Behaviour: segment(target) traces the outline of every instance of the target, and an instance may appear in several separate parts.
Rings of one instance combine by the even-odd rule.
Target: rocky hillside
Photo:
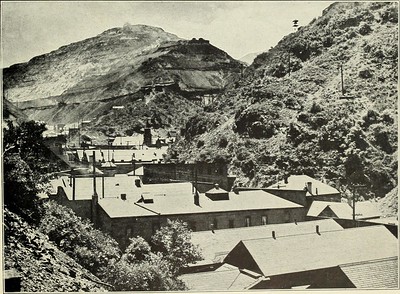
[[[347,193],[354,182],[368,185],[364,197],[383,196],[397,185],[397,100],[398,32],[397,3],[354,2],[350,3],[336,3],[327,8],[319,18],[314,20],[308,25],[285,37],[273,48],[257,57],[246,71],[243,79],[234,83],[214,104],[190,119],[185,128],[185,137],[175,147],[180,153],[180,160],[223,161],[231,163],[231,171],[238,176],[238,182],[251,186],[265,186],[274,182],[276,178],[288,173],[305,173],[318,178],[325,178]],[[342,94],[340,65],[343,69],[344,89]]]
[[[5,269],[15,269],[22,277],[21,292],[103,292],[109,290],[113,290],[108,285],[102,282],[67,255],[59,250],[56,246],[49,241],[48,237],[29,225],[16,214],[6,209],[4,211],[4,265]]]
[[[50,53],[35,57],[26,63],[14,65],[4,70],[4,87],[5,97],[22,109],[29,118],[54,123],[73,123],[82,120],[98,120],[111,112],[112,106],[119,105],[130,105],[151,99],[146,97],[155,92],[161,92],[165,89],[176,91],[190,97],[198,94],[219,92],[230,82],[239,76],[243,66],[224,52],[203,39],[183,40],[158,28],[141,25],[125,25],[124,27],[110,29],[95,37],[64,46]]]

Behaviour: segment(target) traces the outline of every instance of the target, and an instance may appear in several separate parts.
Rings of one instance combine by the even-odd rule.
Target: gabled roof
[[[198,245],[202,252],[204,259],[210,262],[220,262],[235,246],[239,241],[249,239],[272,236],[272,231],[275,231],[277,237],[302,234],[315,232],[317,224],[321,232],[323,232],[343,229],[337,222],[332,219],[325,219],[323,220],[310,221],[294,223],[272,224],[262,226],[258,226],[228,229],[214,230],[214,234],[210,231],[192,232],[192,243]]]
[[[329,185],[306,175],[290,175],[286,184],[284,180],[279,181],[276,183],[268,187],[268,189],[290,190],[293,191],[303,191],[307,185],[308,182],[311,182],[312,191],[306,193],[306,196],[330,195],[333,194],[341,194],[336,188],[329,186]]]
[[[221,268],[214,271],[203,272],[181,275],[179,278],[183,280],[191,291],[210,291],[223,290],[236,291],[243,290],[247,289],[254,284],[260,279],[260,275],[253,275],[244,271],[239,270],[238,268],[234,267],[229,268],[222,266]]]
[[[398,272],[398,257],[393,257],[391,258],[368,261],[357,263],[340,265],[339,267],[355,286],[356,288],[371,289],[380,289],[397,288],[399,287]]]
[[[247,263],[252,267],[255,263],[257,268],[249,268],[259,272],[265,276],[269,276],[290,273],[300,272],[337,266],[341,264],[393,257],[398,255],[398,240],[383,226],[370,226],[365,227],[334,231],[282,237],[245,240],[239,242],[233,250],[227,256],[224,261],[236,266],[238,262],[243,266]]]
[[[313,201],[307,214],[307,216],[317,217],[320,216],[325,216],[328,208],[334,218],[335,216],[340,219],[353,219],[353,210],[351,206],[346,202],[339,202],[317,201]],[[380,214],[375,204],[369,201],[364,201],[362,202],[356,202],[355,209],[356,207],[356,219],[379,218]]]

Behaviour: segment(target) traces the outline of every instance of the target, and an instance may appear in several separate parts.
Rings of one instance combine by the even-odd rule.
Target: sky
[[[285,2],[259,1],[240,1],[224,2],[220,1],[174,2],[161,1],[155,2],[130,2],[126,1],[116,2],[62,1],[44,2],[1,1],[2,68],[18,63],[25,62],[35,56],[49,52],[65,45],[95,36],[110,28],[121,27],[126,23],[135,24],[143,24],[160,27],[166,31],[177,35],[182,38],[188,39],[201,37],[210,40],[211,44],[225,51],[233,57],[239,59],[247,54],[266,51],[271,47],[276,45],[282,37],[294,31],[291,21],[298,19],[300,25],[307,25],[312,19],[321,15],[323,10],[333,2],[315,1],[306,2],[296,1]]]

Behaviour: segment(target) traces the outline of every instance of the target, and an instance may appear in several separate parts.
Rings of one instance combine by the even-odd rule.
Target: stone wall
[[[172,215],[158,215],[142,217],[116,218],[110,219],[106,213],[99,206],[99,211],[98,215],[100,228],[115,238],[122,248],[127,246],[130,237],[142,236],[145,240],[150,240],[154,232],[161,226],[167,224],[167,219],[174,220],[179,219],[187,223],[195,231],[200,231],[224,229],[233,227],[237,228],[246,226],[246,218],[250,217],[250,226],[257,226],[262,225],[262,217],[267,215],[267,224],[272,224],[285,223],[297,221],[304,221],[306,216],[306,212],[304,208],[277,209],[265,209],[245,211],[221,212]]]

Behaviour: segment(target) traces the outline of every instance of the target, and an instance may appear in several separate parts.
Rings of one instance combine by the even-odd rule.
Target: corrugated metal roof
[[[341,264],[393,257],[398,255],[398,240],[383,226],[370,226],[365,227],[342,230],[300,235],[271,238],[267,238],[241,241],[249,253],[256,263],[263,275],[268,276],[312,270],[337,266]],[[229,255],[234,254],[236,247]]]
[[[215,262],[222,261],[225,256],[232,250],[239,241],[249,239],[259,238],[264,236],[268,237],[272,236],[272,231],[276,231],[276,236],[279,237],[290,235],[295,235],[315,232],[317,224],[321,232],[323,232],[343,229],[337,222],[332,219],[324,219],[326,220],[309,221],[305,222],[277,224],[271,224],[263,226],[258,226],[238,228],[228,229],[214,230],[214,234],[210,231],[194,232],[192,234],[192,242],[200,247],[205,260]]]
[[[271,189],[288,190],[303,191],[306,186],[307,181],[312,183],[312,195],[308,191],[305,196],[318,195],[341,194],[336,188],[329,186],[329,185],[310,177],[306,175],[292,175],[288,177],[288,183],[286,183],[282,180],[268,187]]]
[[[399,287],[398,272],[398,257],[392,257],[392,258],[368,261],[360,263],[340,265],[339,267],[357,288],[368,289],[380,289],[397,288]]]

